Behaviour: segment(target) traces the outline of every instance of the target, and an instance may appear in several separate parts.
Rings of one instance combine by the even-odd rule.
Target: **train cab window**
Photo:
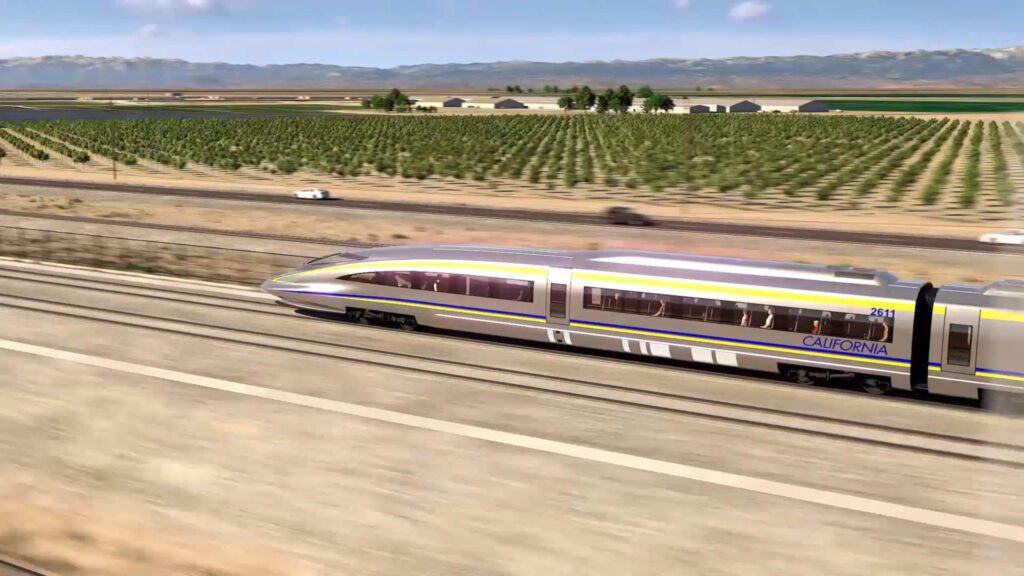
[[[951,324],[949,330],[947,352],[947,363],[960,366],[970,366],[971,362],[973,341],[973,327],[969,325],[955,324]]]
[[[341,278],[343,280],[353,282],[376,284],[380,282],[377,280],[378,274],[375,272],[367,272],[365,273],[360,273],[346,276]]]

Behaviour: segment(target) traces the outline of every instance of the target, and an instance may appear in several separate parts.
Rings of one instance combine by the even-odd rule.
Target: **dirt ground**
[[[117,221],[162,223],[227,231],[266,233],[345,241],[376,242],[390,244],[492,244],[577,250],[620,249],[646,250],[838,265],[843,264],[886,269],[902,277],[925,279],[935,282],[983,282],[1003,278],[1024,278],[1024,258],[1013,254],[961,252],[823,242],[593,226],[566,226],[562,224],[494,219],[471,219],[433,215],[333,209],[314,204],[271,206],[230,201],[82,191],[72,196],[58,189],[42,195],[39,188],[13,187],[12,193],[0,194],[0,209],[21,211],[31,218],[3,217],[3,224],[46,229],[46,222],[37,220],[52,214],[89,216]],[[125,233],[90,226],[87,233],[119,236]],[[163,241],[186,241],[181,233],[164,232]],[[275,251],[261,241],[254,249]],[[247,248],[245,239],[239,239],[236,248]],[[329,253],[332,248],[324,245],[319,251]]]

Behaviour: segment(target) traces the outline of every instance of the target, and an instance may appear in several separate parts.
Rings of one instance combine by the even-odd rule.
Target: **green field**
[[[829,99],[828,104],[834,110],[893,112],[924,113],[984,113],[1007,112],[1024,112],[1024,102],[986,101],[921,101],[899,100],[859,100]]]
[[[89,164],[95,158],[113,159],[128,167],[147,162],[181,170],[195,163],[230,172],[242,170],[290,174],[301,170],[339,178],[388,177],[422,180],[429,178],[526,185],[551,190],[584,187],[649,193],[681,199],[697,194],[713,199],[717,197],[770,198],[786,204],[800,197],[827,204],[838,199],[877,199],[889,203],[940,204],[953,197],[946,193],[950,181],[964,186],[957,202],[964,207],[975,206],[984,191],[978,187],[979,157],[984,154],[1024,156],[1024,124],[905,117],[784,115],[588,115],[440,117],[389,116],[225,119],[22,122],[0,128],[0,144],[41,162]],[[1011,204],[1014,197],[1005,162],[994,162],[1001,204]],[[956,155],[971,133],[966,176],[952,170]],[[930,177],[929,166],[941,162],[947,166]],[[930,178],[927,195],[917,191]],[[952,151],[940,155],[952,138]]]

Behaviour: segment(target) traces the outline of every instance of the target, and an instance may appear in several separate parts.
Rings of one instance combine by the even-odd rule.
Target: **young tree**
[[[645,99],[649,98],[654,95],[653,89],[649,86],[646,85],[639,88],[636,93],[635,96],[640,98]]]
[[[657,102],[657,109],[663,112],[672,112],[676,107],[676,102],[672,98],[672,97],[665,94],[654,94],[660,97]]]
[[[567,111],[574,107],[575,101],[573,97],[568,95],[563,95],[558,101],[558,106],[564,110]]]
[[[518,85],[515,85],[514,88],[515,93],[523,93],[523,89]]]
[[[615,92],[615,98],[610,100],[610,108],[617,113],[626,113],[633,104],[634,98],[633,92],[625,85],[621,85]]]
[[[586,110],[594,106],[596,100],[596,96],[589,86],[584,86],[577,91],[576,102],[576,108]]]
[[[603,94],[596,96],[595,111],[600,114],[604,114],[608,111],[610,106],[610,102],[608,94],[611,93],[613,99],[614,97],[614,91],[608,90]]]
[[[530,87],[527,89],[527,93],[531,93],[530,94],[534,93],[534,88]]]
[[[511,85],[507,85],[505,89],[506,92],[509,93],[513,93],[514,91],[514,87]]]
[[[674,108],[674,103],[671,98],[663,94],[653,94],[644,100],[643,108],[645,113],[661,111],[668,112]]]
[[[407,95],[406,95],[396,88],[394,88],[384,97],[383,108],[387,111],[392,111],[396,109],[403,110],[408,110],[411,106],[411,102]]]

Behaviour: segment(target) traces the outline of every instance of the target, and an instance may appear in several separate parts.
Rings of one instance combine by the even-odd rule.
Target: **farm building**
[[[697,104],[689,107],[689,113],[693,114],[708,113],[722,113],[726,112],[726,108],[724,105],[716,104]]]
[[[790,113],[797,112],[799,108],[797,105],[785,104],[766,104],[761,107],[762,112],[770,113],[774,112],[785,113]]]
[[[830,107],[826,102],[819,100],[812,100],[798,106],[798,111],[807,113],[816,112],[830,112]]]
[[[742,113],[759,112],[763,109],[760,105],[748,100],[744,100],[729,106],[729,112],[734,113]]]
[[[444,100],[442,103],[442,107],[449,108],[458,107],[462,107],[467,101],[459,97],[455,97]]]
[[[558,103],[558,98],[554,97],[534,96],[529,96],[519,101],[521,101],[529,110],[560,110]]]
[[[520,101],[509,98],[507,98],[494,103],[493,106],[496,109],[524,109],[528,107]]]

